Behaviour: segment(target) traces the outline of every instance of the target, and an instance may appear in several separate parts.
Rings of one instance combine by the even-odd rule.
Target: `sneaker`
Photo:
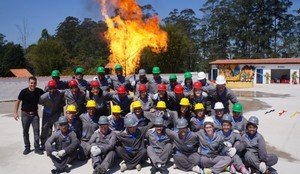
[[[203,174],[213,174],[211,169],[207,168],[204,168],[203,170]]]
[[[198,166],[194,166],[192,169],[193,172],[200,174],[202,173],[202,169]]]
[[[23,150],[23,155],[26,155],[30,153],[32,151],[28,148],[25,148],[24,152]]]
[[[127,170],[127,164],[126,166],[125,161],[122,161],[120,164],[120,171],[123,172],[126,170]]]
[[[136,167],[137,171],[140,171],[141,169],[141,164],[137,164]]]
[[[60,172],[55,169],[52,169],[51,172],[51,174],[60,174]]]
[[[242,174],[251,174],[251,169],[249,167],[249,171],[244,167],[246,166],[242,166],[240,171],[241,171]]]
[[[43,151],[39,149],[35,149],[35,153],[41,155],[45,154],[44,153]]]
[[[230,167],[229,171],[231,174],[235,174],[236,172],[236,170],[233,164],[231,164]]]

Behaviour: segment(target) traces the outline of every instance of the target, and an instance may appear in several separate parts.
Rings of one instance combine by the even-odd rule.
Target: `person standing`
[[[166,85],[169,84],[169,81],[161,77],[160,74],[161,72],[159,67],[155,66],[152,70],[153,78],[149,79],[149,92],[150,94],[154,94],[158,92],[158,85],[163,83],[164,84]]]
[[[94,80],[97,80],[99,82],[100,86],[100,88],[104,91],[110,92],[109,91],[112,85],[111,83],[111,79],[106,77],[105,76],[105,68],[101,66],[97,68],[97,77],[94,78]]]
[[[79,67],[77,69],[76,67],[75,74],[75,79],[78,83],[78,87],[82,90],[84,91],[88,90],[90,86],[88,82],[82,77],[84,77],[83,68]]]
[[[52,78],[52,80],[56,81],[57,85],[57,89],[63,91],[68,88],[68,83],[65,81],[60,80],[60,74],[59,70],[53,70],[51,74]],[[44,91],[47,92],[48,92],[48,87],[46,84]]]
[[[25,150],[23,152],[24,156],[31,152],[30,148],[29,131],[30,125],[32,125],[34,134],[34,141],[35,153],[39,154],[43,154],[43,151],[40,150],[39,142],[40,136],[39,137],[40,131],[39,125],[40,121],[38,113],[38,103],[40,96],[44,94],[44,91],[41,89],[36,87],[37,85],[37,81],[36,77],[32,76],[33,77],[29,77],[28,84],[28,88],[23,89],[20,93],[19,92],[18,98],[15,104],[14,113],[14,118],[17,122],[19,120],[19,116],[18,111],[20,103],[22,103],[21,106],[21,119],[23,131],[23,137],[25,146]]]
[[[118,63],[115,67],[115,70],[116,76],[111,77],[111,81],[113,90],[117,91],[117,89],[121,86],[125,87],[126,89],[126,91],[128,91],[132,90],[130,81],[129,81],[128,77],[124,76],[123,73],[123,67],[119,64]]]

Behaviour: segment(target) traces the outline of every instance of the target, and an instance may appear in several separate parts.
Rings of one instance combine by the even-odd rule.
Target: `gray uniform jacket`
[[[137,99],[142,103],[142,110],[145,111],[149,111],[150,109],[155,107],[154,104],[154,103],[150,96],[148,95],[146,100],[142,100],[139,96]]]
[[[91,137],[94,132],[98,129],[98,125],[96,121],[95,120],[96,117],[94,115],[94,120],[90,118],[88,113],[84,113],[79,116],[79,117],[82,122],[82,135],[81,139],[84,141],[88,141]]]
[[[218,131],[222,129],[222,118],[221,118],[216,115],[215,114],[212,118],[214,119],[215,124],[214,129],[215,127],[215,131]]]
[[[205,117],[204,115],[202,119],[197,118],[199,117],[193,116],[190,121],[191,129],[193,132],[196,132],[200,130],[200,129],[204,129],[204,121]]]
[[[141,81],[139,80],[135,80],[136,82],[137,83],[133,86],[132,86],[134,93],[135,96],[138,96],[139,94],[139,93],[138,89],[141,84],[145,84],[147,88],[148,93],[149,91],[149,83],[147,79],[146,82],[147,83],[141,83]]]
[[[124,96],[126,97],[121,100],[120,99],[118,95],[116,93],[114,96],[113,94],[112,101],[113,105],[118,105],[120,106],[122,111],[121,114],[123,117],[130,112],[130,106],[133,101],[133,97],[132,97],[128,95]]]
[[[117,132],[124,131],[125,127],[124,126],[124,118],[122,117],[119,118],[119,122],[117,123],[115,122],[112,115],[108,116],[109,123],[109,127],[112,131]]]
[[[169,85],[169,81],[160,77],[158,79],[154,79],[153,77],[149,79],[149,93],[154,94],[158,92],[158,84],[159,84],[163,83],[167,85],[168,83]]]
[[[117,91],[117,88],[120,86],[124,86],[126,88],[127,92],[131,90],[131,85],[128,77],[123,76],[119,77],[118,76],[114,76],[110,78],[111,80],[112,86],[115,91]]]
[[[79,113],[85,111],[85,104],[84,106],[85,100],[85,92],[81,91],[79,91],[77,96],[73,96],[72,91],[71,93],[70,89],[67,89],[65,92],[64,96],[66,100],[67,104],[67,105],[71,105],[71,104],[75,105]]]
[[[173,141],[175,146],[176,152],[176,154],[179,154],[190,155],[196,152],[197,152],[199,145],[199,139],[196,133],[189,131],[188,131],[185,139],[182,138],[179,133],[178,133],[167,128],[166,131],[167,136]]]
[[[125,119],[129,117],[130,117],[134,118],[137,124],[136,126],[139,127],[147,126],[150,121],[154,121],[155,120],[151,120],[148,115],[146,116],[145,117],[144,113],[143,111],[140,117],[141,118],[136,118],[138,117],[134,114],[136,113],[128,113],[125,117]]]
[[[107,101],[111,100],[114,93],[110,92],[104,91],[101,90],[98,96],[96,96],[92,95],[90,91],[87,91],[86,96],[86,100],[94,100],[96,103],[96,115],[100,116],[102,115],[106,115],[106,117],[109,113],[108,108],[109,110],[108,104],[107,106]]]
[[[155,128],[151,128],[153,129],[149,129],[146,134],[146,139],[147,137],[149,141],[149,145],[153,147],[156,153],[161,153],[165,147],[165,146],[167,143],[171,143],[171,141],[169,137],[164,133],[161,137],[158,136],[155,130]]]
[[[231,143],[233,147],[235,147],[239,153],[242,150],[243,146],[241,144],[242,138],[240,134],[235,132],[232,131],[234,130],[230,130],[227,134],[223,134],[225,133],[221,130],[217,132],[223,137],[224,141],[227,141]]]
[[[199,136],[200,144],[199,150],[201,155],[211,158],[215,158],[217,156],[224,154],[225,149],[222,147],[224,147],[223,142],[224,142],[223,138],[220,134],[216,132],[215,131],[214,136],[211,140],[209,137],[203,129],[197,132],[198,136]]]
[[[229,113],[230,113],[229,106],[229,99],[233,104],[237,102],[238,102],[237,98],[234,94],[232,90],[228,88],[225,88],[223,93],[222,94],[218,93],[217,88],[212,95],[212,108],[214,108],[215,103],[218,102],[222,102],[224,106],[224,114]]]
[[[78,146],[79,145],[79,141],[76,136],[76,135],[73,131],[69,130],[68,131],[66,135],[63,135],[60,130],[56,130],[46,142],[45,144],[45,148],[48,156],[50,156],[53,151],[65,150],[66,152],[66,154],[70,154],[74,152]]]
[[[246,131],[246,126],[248,122],[246,118],[242,116],[240,116],[236,122],[232,116],[232,129],[237,130],[242,134],[244,134]]]
[[[106,135],[102,134],[100,130],[99,129],[94,132],[94,133],[91,137],[89,141],[89,144],[91,144],[91,146],[98,146],[101,150],[101,154],[105,154],[110,151],[114,149],[116,142],[116,135],[114,131],[108,130],[110,132]]]
[[[158,116],[162,117],[164,121],[164,126],[171,129],[175,127],[173,126],[176,126],[176,122],[178,118],[178,113],[175,111],[171,111],[167,109],[164,111],[148,112],[144,112],[144,115],[148,118],[154,122],[155,118]]]
[[[50,92],[45,93],[42,95],[41,95],[39,100],[39,104],[44,106],[43,110],[43,114],[44,113],[50,116],[55,116],[58,118],[62,113],[63,115],[63,108],[65,105],[64,93],[61,92],[57,90],[57,91],[54,97],[52,98],[49,93]]]
[[[267,160],[267,154],[266,145],[265,141],[263,137],[260,133],[257,132],[252,139],[247,133],[242,136],[242,141],[243,149],[247,149],[245,150],[252,152],[257,155],[260,161],[262,161],[266,162]]]

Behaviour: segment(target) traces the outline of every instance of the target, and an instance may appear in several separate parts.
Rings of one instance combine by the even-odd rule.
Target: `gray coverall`
[[[90,91],[87,91],[86,96],[86,100],[94,100],[96,103],[96,110],[95,115],[99,117],[103,115],[108,116],[110,112],[109,109],[110,108],[107,101],[111,100],[114,93],[100,90],[98,96],[94,96]],[[98,117],[97,120],[99,119]]]
[[[157,163],[159,163],[163,165],[167,163],[169,160],[172,153],[173,146],[172,145],[171,141],[168,136],[164,133],[163,135],[159,137],[156,132],[155,129],[156,128],[152,128],[147,131],[146,137],[148,138],[149,144],[147,148],[147,153],[152,162],[152,163],[157,169]]]
[[[213,118],[215,123],[214,128],[216,132],[220,130],[222,130],[222,118],[221,118],[216,115],[212,116],[212,118]]]
[[[167,109],[164,111],[148,112],[144,112],[145,117],[146,117],[153,121],[155,120],[155,117],[160,116],[164,119],[164,126],[167,128],[173,129],[176,124],[176,122],[178,118],[178,113],[176,111],[172,111]]]
[[[132,89],[131,90],[131,85],[129,80],[128,77],[123,76],[119,77],[118,76],[114,76],[110,78],[112,83],[112,86],[115,91],[117,91],[117,88],[120,86],[124,86],[126,88],[127,92],[131,91]]]
[[[158,79],[154,79],[153,77],[149,79],[149,92],[150,94],[154,94],[158,92],[158,85],[162,83],[167,84],[165,85],[169,84],[169,81],[160,77]]]
[[[204,129],[204,122],[205,116],[204,116],[200,119],[193,114],[193,116],[190,121],[191,129],[193,132],[196,132],[200,130],[200,129]]]
[[[114,149],[116,142],[116,135],[113,131],[109,130],[108,131],[107,135],[102,134],[100,130],[98,130],[100,129],[96,130],[92,136],[89,141],[89,144],[92,146],[97,146],[101,149],[101,153],[99,155],[95,156],[91,155],[92,161],[92,165],[94,169],[98,169],[103,168],[106,172],[108,168],[112,166],[114,162],[116,157],[116,153],[114,150]]]
[[[85,100],[85,92],[81,91],[78,92],[77,96],[73,96],[73,95],[70,89],[67,89],[65,92],[64,96],[66,100],[67,104],[67,105],[71,105],[71,104],[75,105],[77,109],[77,113],[76,115],[77,117],[81,114],[85,112],[85,104],[84,106]]]
[[[139,96],[137,99],[142,103],[142,110],[145,111],[149,111],[150,109],[155,107],[154,104],[154,103],[150,96],[148,95],[146,100],[142,100]]]
[[[224,148],[223,141],[224,143],[222,136],[216,132],[215,131],[214,136],[211,140],[209,137],[204,130],[205,129],[201,129],[201,130],[197,132],[200,142],[200,147],[199,149],[201,157],[200,162],[200,166],[203,168],[209,168],[211,169],[213,173],[220,173],[225,170],[225,169],[231,162],[231,158],[228,156],[222,156],[222,149],[224,152],[223,146]]]
[[[186,171],[191,171],[194,166],[198,165],[200,160],[200,156],[198,152],[197,152],[199,145],[199,139],[196,133],[189,131],[188,132],[185,139],[182,138],[178,133],[167,128],[166,130],[166,134],[174,143],[176,152],[173,156],[174,162],[177,167],[181,170]]]
[[[212,96],[212,110],[214,107],[216,102],[222,102],[224,106],[224,114],[228,114],[230,113],[229,106],[229,99],[233,104],[238,102],[238,101],[237,97],[236,97],[231,89],[227,88],[225,88],[223,93],[221,94],[219,93],[217,89],[215,89],[215,90],[211,96]],[[215,112],[213,111],[212,115],[214,115]]]
[[[265,141],[263,137],[260,133],[257,132],[252,139],[247,133],[243,135],[242,140],[243,148],[246,149],[245,156],[244,155],[245,164],[247,167],[251,167],[255,169],[255,170],[259,170],[259,165],[261,161],[265,162],[268,167],[275,165],[278,161],[278,157],[274,154],[267,154],[266,145]]]
[[[132,97],[128,95],[127,95],[121,100],[117,94],[115,94],[114,96],[113,94],[112,101],[113,105],[118,105],[120,106],[122,111],[121,114],[124,118],[126,114],[130,113],[130,106],[133,101],[133,97]]]
[[[73,131],[69,130],[68,131],[66,135],[63,135],[60,130],[54,131],[50,138],[46,141],[45,146],[45,147],[47,154],[51,159],[54,164],[54,165],[58,171],[62,171],[66,168],[68,163],[69,163],[76,158],[77,152],[77,148],[79,144],[79,140],[77,139],[76,135]],[[55,151],[59,151],[61,150],[65,150],[66,154],[63,158],[62,156],[61,159],[57,159],[56,157],[52,156],[52,152]]]
[[[232,129],[234,130],[238,130],[242,135],[245,134],[246,130],[246,127],[248,122],[246,118],[241,115],[238,119],[239,120],[234,120],[233,116],[232,119]]]

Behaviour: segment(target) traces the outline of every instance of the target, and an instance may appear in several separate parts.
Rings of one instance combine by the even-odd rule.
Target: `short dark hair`
[[[37,78],[34,76],[30,76],[32,77],[29,77],[28,81],[32,80],[37,81]]]

